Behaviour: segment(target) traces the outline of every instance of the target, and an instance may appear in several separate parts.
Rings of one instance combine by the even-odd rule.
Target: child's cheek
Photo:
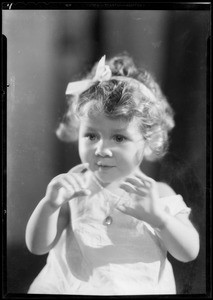
[[[82,162],[83,163],[87,162],[88,156],[88,152],[85,146],[83,145],[85,144],[80,144],[79,147],[79,155]]]
[[[92,151],[87,147],[84,146],[86,145],[81,145],[81,147],[79,147],[79,155],[82,163],[89,163],[89,164],[91,168],[94,163],[93,154],[92,156]]]
[[[143,157],[143,152],[141,150],[137,150],[136,154],[135,152],[134,160],[134,164],[138,166],[138,164],[139,166],[142,161]]]

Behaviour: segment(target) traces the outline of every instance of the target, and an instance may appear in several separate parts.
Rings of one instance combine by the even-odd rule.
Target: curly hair
[[[68,108],[66,113],[56,132],[57,136],[64,141],[70,142],[78,140],[79,117],[85,113],[90,114],[101,112],[110,119],[121,119],[129,121],[136,117],[139,121],[139,126],[142,134],[148,145],[150,150],[146,158],[152,160],[161,158],[167,153],[169,138],[169,132],[174,126],[174,113],[166,98],[163,94],[158,84],[147,70],[141,68],[137,68],[131,57],[127,54],[121,54],[105,62],[112,72],[112,78],[106,81],[96,82],[87,90],[78,96],[73,96],[68,98]],[[154,95],[154,98],[149,97],[141,92],[140,82]],[[96,63],[86,78],[93,78],[98,63]],[[127,81],[121,79],[124,77],[130,79]]]

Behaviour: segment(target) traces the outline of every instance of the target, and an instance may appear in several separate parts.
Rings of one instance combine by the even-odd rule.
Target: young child
[[[188,262],[196,258],[199,251],[199,236],[189,219],[190,208],[187,207],[181,195],[177,195],[166,183],[157,182],[143,173],[140,168],[143,159],[159,159],[166,154],[170,129],[174,128],[173,111],[158,86],[149,73],[136,67],[132,59],[127,55],[120,55],[105,62],[105,56],[96,64],[86,79],[69,83],[66,92],[69,102],[67,113],[57,131],[58,137],[65,141],[78,141],[79,153],[82,163],[66,173],[55,176],[48,185],[45,196],[38,204],[30,218],[26,230],[26,244],[31,252],[38,255],[49,253],[46,265],[30,286],[28,293],[49,294],[104,295],[129,295],[176,294],[175,281],[171,265],[167,258],[167,251],[179,261]]]

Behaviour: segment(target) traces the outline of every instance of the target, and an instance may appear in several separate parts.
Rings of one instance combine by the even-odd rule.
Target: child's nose
[[[96,157],[97,156],[101,156],[103,157],[107,156],[112,157],[112,150],[111,152],[110,145],[109,146],[108,142],[102,140],[101,139],[97,145],[95,152]]]

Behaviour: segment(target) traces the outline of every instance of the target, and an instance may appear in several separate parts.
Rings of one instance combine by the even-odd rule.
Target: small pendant
[[[104,224],[108,226],[112,224],[113,220],[111,216],[107,216],[105,220],[104,219]]]

